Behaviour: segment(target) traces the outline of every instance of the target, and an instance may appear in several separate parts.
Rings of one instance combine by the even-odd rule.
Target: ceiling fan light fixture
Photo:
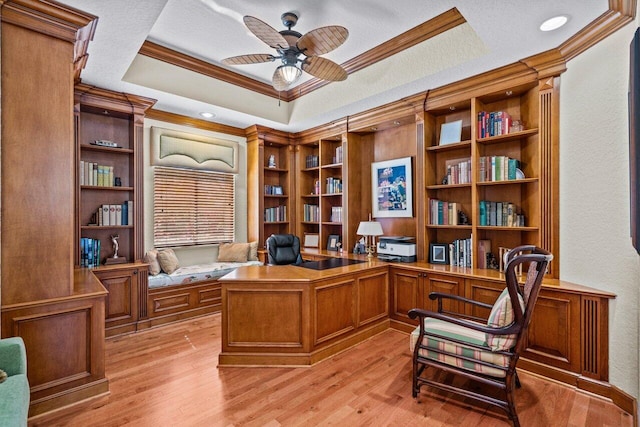
[[[285,81],[289,84],[296,82],[301,76],[302,72],[299,68],[294,65],[286,64],[287,65],[282,65],[278,67],[277,72],[282,78]]]

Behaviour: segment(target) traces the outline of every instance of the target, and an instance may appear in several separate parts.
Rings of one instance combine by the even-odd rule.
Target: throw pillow
[[[505,288],[497,299],[492,308],[491,312],[487,321],[487,325],[493,327],[504,327],[513,323],[515,316],[507,288]],[[517,334],[503,335],[497,335],[486,333],[487,344],[493,351],[502,351],[509,350],[514,345],[517,338]],[[521,306],[524,311],[524,302],[520,294],[517,295]]]
[[[179,268],[179,262],[176,255],[172,249],[166,249],[164,250],[160,250],[157,255],[160,266],[162,270],[168,274],[171,274]]]
[[[259,260],[257,252],[258,248],[258,242],[256,241],[254,242],[250,242],[249,245],[248,261],[257,261]]]
[[[144,262],[149,264],[149,274],[155,276],[161,272],[161,268],[158,259],[158,250],[153,249],[145,253],[143,260]]]
[[[0,383],[4,382],[7,378],[8,376],[6,372],[1,369],[0,370]]]
[[[218,262],[247,262],[248,258],[249,250],[249,243],[224,243],[219,245],[218,258]]]

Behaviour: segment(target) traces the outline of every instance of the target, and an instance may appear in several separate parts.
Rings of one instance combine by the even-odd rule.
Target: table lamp
[[[361,221],[357,230],[357,235],[365,236],[365,245],[368,259],[373,259],[373,253],[375,250],[376,245],[375,241],[375,237],[383,235],[383,231],[380,223],[376,221],[372,221],[370,216],[368,221]]]

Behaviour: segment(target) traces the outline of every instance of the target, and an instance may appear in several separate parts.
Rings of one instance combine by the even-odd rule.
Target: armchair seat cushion
[[[426,335],[421,343],[429,349],[419,351],[420,356],[471,371],[495,377],[505,377],[505,371],[500,369],[457,357],[453,355],[463,356],[487,362],[495,365],[507,367],[510,361],[510,357],[499,353],[495,353],[489,350],[482,350],[454,342],[427,335],[435,334],[476,345],[487,346],[485,333],[437,319],[431,318],[425,318],[424,323]],[[419,326],[410,334],[410,348],[413,352],[419,337]],[[449,354],[440,354],[441,350]]]

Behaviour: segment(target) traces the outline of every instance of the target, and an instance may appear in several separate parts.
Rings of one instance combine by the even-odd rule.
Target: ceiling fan
[[[281,19],[287,29],[279,32],[261,20],[251,16],[244,16],[243,20],[248,29],[258,38],[277,51],[278,55],[264,54],[250,54],[231,57],[221,60],[224,65],[240,65],[270,62],[280,59],[282,63],[275,71],[272,79],[273,87],[279,91],[284,91],[293,83],[299,79],[303,71],[322,80],[335,81],[341,81],[347,79],[347,72],[343,67],[328,59],[317,56],[330,52],[344,43],[348,36],[348,30],[341,26],[329,26],[317,28],[303,35],[291,29],[297,23],[298,17],[295,13],[289,12],[282,14]]]

